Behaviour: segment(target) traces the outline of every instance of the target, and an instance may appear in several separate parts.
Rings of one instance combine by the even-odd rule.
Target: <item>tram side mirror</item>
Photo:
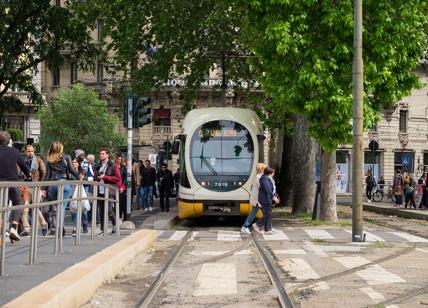
[[[179,149],[180,143],[178,140],[175,140],[172,145],[172,154],[177,154],[179,153]]]

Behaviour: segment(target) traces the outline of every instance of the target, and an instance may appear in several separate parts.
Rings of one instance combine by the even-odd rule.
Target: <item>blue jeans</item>
[[[53,201],[58,199],[58,186],[50,186],[48,189],[49,200]],[[71,198],[72,194],[72,189],[70,185],[66,184],[65,186],[64,184],[64,190],[63,199],[66,199]],[[64,202],[63,204],[63,208],[61,218],[61,223],[64,228],[64,221],[65,211],[68,204],[68,202]],[[59,180],[62,181],[66,181],[64,180]]]
[[[141,209],[143,206],[143,194],[144,196],[143,186],[141,186],[137,189],[136,200],[136,205],[138,209]]]
[[[151,186],[142,186],[142,193],[143,191],[142,197],[144,209],[145,208],[153,207],[153,185],[149,185]]]
[[[254,206],[253,205],[252,210],[248,216],[247,217],[243,225],[244,227],[249,228],[249,226],[251,226],[260,208],[258,206]]]
[[[88,212],[83,209],[83,206],[82,208],[82,222],[83,226],[87,226],[88,222]],[[75,212],[71,212],[72,223],[74,227],[75,226],[77,225],[77,213]]]

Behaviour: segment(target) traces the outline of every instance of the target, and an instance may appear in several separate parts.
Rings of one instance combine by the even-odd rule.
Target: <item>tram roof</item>
[[[241,124],[248,129],[254,130],[256,134],[263,134],[263,129],[260,121],[257,115],[254,111],[250,109],[227,107],[213,107],[211,108],[204,108],[194,109],[188,112],[184,119],[182,127],[184,134],[193,134],[196,128],[197,128],[204,123],[217,120],[227,120],[236,122]]]

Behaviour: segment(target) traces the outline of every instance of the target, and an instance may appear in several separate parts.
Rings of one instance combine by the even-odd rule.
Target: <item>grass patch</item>
[[[318,238],[314,239],[313,238],[313,242],[320,243],[326,243],[326,240]]]
[[[385,248],[385,246],[383,242],[377,241],[373,243],[368,247],[377,248]]]

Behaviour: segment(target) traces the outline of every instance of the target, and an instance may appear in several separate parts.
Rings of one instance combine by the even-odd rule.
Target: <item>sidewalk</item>
[[[400,217],[411,219],[428,220],[428,210],[420,209],[408,209],[410,208],[405,209],[404,206],[398,207],[393,202],[387,201],[389,202],[363,202],[363,209],[366,211],[370,211],[382,214],[389,215],[394,215]],[[352,198],[350,194],[343,194],[341,195],[337,195],[337,201],[336,201],[338,205],[352,205]]]
[[[84,260],[117,242],[130,234],[130,231],[122,230],[120,237],[112,236],[98,237],[93,240],[91,240],[89,235],[83,234],[81,238],[81,243],[78,247],[74,245],[75,239],[69,235],[64,238],[63,245],[63,253],[58,255],[53,255],[54,240],[54,236],[39,236],[38,241],[36,265],[28,265],[29,243],[29,238],[24,238],[15,245],[7,244],[5,266],[6,275],[0,278],[0,307],[30,289],[51,278],[64,271],[71,266]],[[175,201],[171,200],[172,210],[167,213],[161,213],[158,206],[158,200],[155,200],[155,208],[152,212],[133,211],[130,220],[134,222],[137,229],[155,229],[159,227],[167,228],[174,220],[177,213],[175,205]]]

